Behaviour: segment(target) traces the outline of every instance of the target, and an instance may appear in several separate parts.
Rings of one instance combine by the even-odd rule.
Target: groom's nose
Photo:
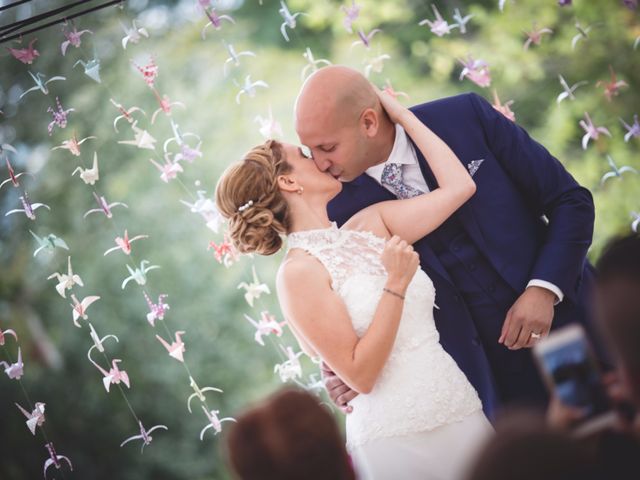
[[[331,165],[332,165],[331,161],[321,155],[314,155],[313,158],[316,164],[317,168],[323,172],[325,172],[330,169]]]

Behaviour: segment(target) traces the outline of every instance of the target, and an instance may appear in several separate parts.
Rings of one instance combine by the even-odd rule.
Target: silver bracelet
[[[395,296],[403,300],[405,300],[405,296],[391,290],[385,287],[384,286],[383,291]]]

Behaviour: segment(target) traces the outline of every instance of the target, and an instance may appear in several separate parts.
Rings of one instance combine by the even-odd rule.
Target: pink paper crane
[[[30,413],[17,403],[14,403],[17,407],[23,414],[27,419],[26,423],[29,429],[34,436],[36,432],[36,428],[44,423],[45,419],[44,413],[45,409],[45,403],[40,402],[36,402],[34,410]]]
[[[286,323],[285,321],[281,322],[277,322],[274,316],[267,311],[262,311],[260,319],[257,321],[245,314],[245,318],[253,325],[256,330],[254,337],[255,341],[262,346],[266,345],[261,337],[274,334],[278,337],[281,337],[283,333],[283,327]]]
[[[353,33],[352,25],[357,19],[359,15],[360,11],[360,6],[355,3],[355,0],[352,0],[351,6],[341,6],[340,10],[344,13],[345,17],[343,20],[343,24],[348,33]]]
[[[431,32],[440,37],[451,33],[451,30],[455,28],[459,28],[459,24],[454,24],[450,25],[447,21],[443,19],[441,15],[436,6],[432,4],[431,6],[435,16],[435,20],[433,21],[426,19],[419,22],[419,26],[429,25]]]
[[[480,59],[476,60],[469,55],[467,61],[459,60],[464,67],[458,79],[461,80],[465,77],[480,87],[488,87],[491,82],[489,67],[487,63]]]
[[[177,178],[178,173],[182,173],[184,170],[181,165],[177,162],[172,161],[169,154],[165,154],[165,164],[160,164],[150,157],[149,161],[157,168],[160,173],[160,177],[163,182],[167,183],[171,180]]]
[[[80,303],[74,294],[71,294],[71,298],[74,304],[70,304],[72,308],[73,322],[76,327],[81,328],[81,326],[77,319],[81,318],[84,320],[88,320],[87,310],[90,305],[101,298],[100,296],[88,296],[84,298]]]
[[[124,383],[130,389],[130,384],[129,377],[126,371],[120,370],[117,364],[121,362],[121,359],[113,359],[111,370],[107,371],[91,359],[90,352],[96,345],[92,346],[87,355],[89,359],[94,365],[103,375],[103,384],[107,392],[109,392],[111,384],[117,384]]]
[[[167,298],[167,294],[160,294],[158,298],[158,303],[154,304],[149,297],[146,292],[143,291],[144,296],[150,311],[147,315],[147,320],[151,325],[151,326],[155,327],[155,320],[164,320],[165,312],[171,308],[168,304],[164,303],[164,299]]]
[[[63,28],[63,33],[66,39],[61,45],[61,51],[63,56],[67,55],[66,54],[67,48],[71,45],[77,48],[81,46],[81,36],[86,33],[93,34],[92,30],[86,30],[78,31],[72,21],[72,29],[69,28],[66,22]]]
[[[200,434],[200,440],[202,441],[205,432],[211,427],[216,435],[222,431],[222,423],[227,421],[236,422],[235,418],[229,417],[220,419],[218,416],[219,410],[214,410],[208,411],[203,404],[202,408],[209,421],[209,422],[202,430]]]
[[[529,32],[525,32],[527,39],[524,44],[523,48],[527,51],[532,44],[539,45],[542,39],[542,34],[551,34],[554,32],[548,28],[536,29],[535,21],[533,25],[533,30]]]
[[[132,61],[134,65],[140,72],[143,76],[144,80],[149,87],[153,87],[156,79],[158,75],[159,69],[153,57],[150,57],[148,63],[142,66],[139,65]]]
[[[76,110],[72,108],[65,110],[63,108],[58,97],[56,97],[56,108],[48,107],[47,112],[52,113],[53,119],[48,125],[47,129],[50,136],[52,135],[54,126],[58,126],[60,128],[66,128],[67,124],[67,117],[69,113]]]
[[[507,118],[515,123],[515,114],[511,111],[510,106],[515,101],[510,100],[503,105],[500,100],[498,96],[497,92],[494,88],[493,93],[494,101],[492,106],[496,110],[501,113]]]
[[[373,29],[366,35],[363,30],[359,28],[358,33],[359,40],[352,43],[351,48],[357,45],[362,45],[366,48],[369,49],[371,45],[371,41],[375,35],[383,30],[377,29]]]
[[[168,352],[170,356],[183,363],[184,363],[183,355],[185,351],[185,347],[184,343],[181,337],[187,332],[183,331],[176,331],[175,334],[175,340],[170,344],[160,336],[156,334],[156,337]]]
[[[580,120],[579,124],[583,129],[586,132],[582,139],[582,148],[586,150],[588,143],[590,139],[597,140],[601,133],[611,137],[611,135],[607,128],[603,127],[596,127],[593,123],[588,113],[585,112],[586,123],[584,120]]]
[[[33,38],[29,43],[27,48],[21,49],[16,49],[8,47],[7,46],[7,50],[18,60],[25,64],[32,64],[36,57],[40,55],[38,51],[32,46],[37,40],[37,38]]]
[[[611,101],[613,96],[618,96],[620,88],[624,87],[628,87],[628,85],[625,81],[621,80],[617,80],[616,74],[610,64],[609,68],[611,76],[611,80],[608,82],[603,81],[599,81],[596,83],[596,87],[599,87],[600,85],[604,85],[604,94],[608,101]]]
[[[220,15],[212,8],[206,9],[205,7],[204,12],[209,20],[206,25],[202,28],[201,35],[202,39],[205,39],[206,35],[206,31],[207,27],[211,26],[217,31],[221,29],[223,20],[233,24],[237,23],[232,17],[228,15]]]
[[[154,87],[153,91],[160,108],[157,109],[152,115],[151,119],[151,123],[154,124],[157,116],[160,112],[164,112],[166,116],[171,116],[171,110],[174,106],[178,106],[186,109],[184,103],[177,101],[171,102],[170,98],[166,95],[161,96]]]
[[[15,188],[20,186],[18,179],[24,175],[28,175],[33,178],[32,174],[25,172],[20,173],[16,175],[15,172],[10,163],[8,156],[5,156],[5,159],[9,175],[9,177],[0,183],[0,189],[6,184],[11,183]]]
[[[93,195],[97,202],[100,208],[88,210],[83,217],[84,218],[93,213],[104,213],[107,218],[111,219],[113,216],[111,209],[116,206],[122,206],[128,208],[126,204],[120,202],[116,202],[109,204],[106,200],[104,196],[99,196],[93,191]]]
[[[226,237],[219,245],[212,241],[209,244],[208,250],[210,249],[214,249],[214,256],[218,263],[223,264],[228,269],[239,257],[239,253],[233,246]]]
[[[43,207],[49,210],[52,210],[48,205],[40,203],[30,203],[27,193],[25,191],[25,195],[19,197],[23,206],[23,209],[14,209],[9,211],[5,213],[5,216],[21,212],[25,214],[30,220],[36,220],[35,212],[38,208]]]
[[[302,377],[302,367],[299,358],[304,353],[301,351],[296,354],[290,346],[286,347],[286,348],[280,345],[281,350],[286,354],[287,360],[280,364],[275,365],[274,372],[279,374],[282,382],[285,382],[289,380],[294,380]]]
[[[127,230],[125,230],[123,237],[116,237],[115,242],[117,246],[109,249],[105,251],[103,257],[115,251],[120,250],[126,255],[130,255],[132,250],[131,243],[137,240],[142,239],[148,238],[148,235],[138,235],[130,239],[129,239]]]
[[[24,369],[24,364],[22,360],[21,349],[22,348],[18,347],[18,358],[16,362],[11,364],[5,361],[0,361],[0,365],[2,365],[4,369],[5,373],[10,379],[14,379],[18,380],[22,377]]]
[[[18,337],[15,331],[11,329],[7,329],[3,331],[4,330],[0,329],[0,346],[5,345],[6,339],[5,335],[9,335],[13,336],[16,342],[18,342]]]
[[[47,476],[47,471],[51,465],[54,465],[57,470],[59,470],[63,467],[59,460],[65,460],[69,466],[70,470],[73,471],[73,467],[71,462],[68,457],[61,455],[57,455],[52,442],[48,442],[45,446],[49,453],[50,458],[45,461],[44,468],[44,476],[45,480],[46,480]]]
[[[64,149],[69,150],[70,153],[75,156],[80,156],[81,152],[80,151],[80,145],[86,141],[90,139],[94,139],[98,138],[94,136],[89,136],[82,139],[82,140],[78,141],[75,133],[74,133],[72,139],[63,141],[61,145],[52,148],[51,150]]]
[[[144,446],[148,446],[154,438],[149,434],[158,429],[169,430],[165,425],[157,425],[148,430],[145,429],[141,421],[138,421],[140,430],[140,434],[132,436],[128,438],[121,443],[120,447],[124,446],[128,442],[136,440],[142,440],[142,444],[141,453],[143,453]]]
[[[266,119],[259,115],[255,117],[254,121],[259,123],[260,126],[259,131],[262,136],[266,139],[277,137],[282,137],[283,135],[282,129],[280,124],[273,116],[272,111],[270,106],[269,109],[269,115]]]

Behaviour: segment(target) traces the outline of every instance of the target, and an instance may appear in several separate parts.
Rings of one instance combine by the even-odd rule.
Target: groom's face
[[[368,166],[365,161],[366,157],[366,136],[362,133],[360,122],[351,116],[340,115],[339,112],[318,112],[312,116],[299,116],[296,120],[296,129],[301,143],[308,147],[315,163],[319,170],[330,174],[341,181],[346,182],[353,180],[364,172]]]

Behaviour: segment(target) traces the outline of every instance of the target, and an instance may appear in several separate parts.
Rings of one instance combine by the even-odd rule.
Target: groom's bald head
[[[327,171],[344,181],[349,181],[360,175],[369,167],[384,160],[379,158],[380,152],[388,149],[380,148],[380,132],[385,131],[385,141],[393,143],[393,138],[388,135],[391,124],[382,107],[373,86],[360,72],[344,66],[328,66],[313,73],[304,83],[295,104],[295,128],[302,143],[311,149],[314,161],[320,170]]]

